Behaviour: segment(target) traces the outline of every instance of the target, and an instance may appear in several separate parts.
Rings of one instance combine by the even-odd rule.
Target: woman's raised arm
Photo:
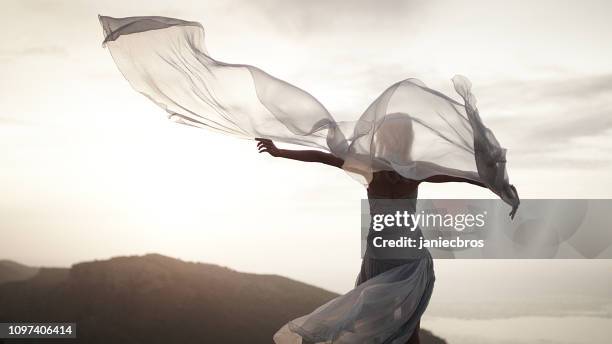
[[[435,175],[421,180],[421,182],[439,183],[454,182],[462,182],[471,184],[486,188],[486,185],[484,183],[476,181],[466,178],[452,176],[446,175]]]
[[[421,182],[443,183],[446,182],[463,182],[483,187],[488,188],[484,183],[465,178],[451,176],[445,175],[435,175],[422,180]],[[512,204],[508,203],[513,207],[509,214],[511,218],[514,218],[520,203],[518,193],[514,185],[509,185],[502,191],[509,196],[510,199],[514,199],[517,201]],[[504,199],[504,197],[500,194],[498,195]]]
[[[321,163],[335,167],[342,168],[344,160],[335,156],[332,154],[316,150],[294,150],[278,149],[271,140],[268,139],[256,138],[259,153],[266,152],[275,157],[279,157],[306,162],[314,162]]]

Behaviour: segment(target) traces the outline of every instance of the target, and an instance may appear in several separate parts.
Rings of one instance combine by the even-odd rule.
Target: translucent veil
[[[184,124],[201,127],[244,138],[259,137],[326,150],[345,160],[344,169],[367,183],[375,171],[394,170],[405,177],[418,180],[435,175],[447,175],[466,178],[484,183],[495,193],[515,209],[520,202],[515,189],[510,185],[506,171],[505,151],[481,120],[469,80],[461,75],[452,79],[455,89],[463,100],[462,104],[428,87],[418,79],[407,79],[389,86],[355,121],[337,122],[321,103],[307,92],[272,76],[254,66],[239,64],[230,64],[215,60],[207,52],[204,43],[205,32],[200,23],[162,17],[139,17],[115,18],[100,16],[105,38],[104,42],[118,67],[134,89],[143,94],[168,112],[171,119]]]

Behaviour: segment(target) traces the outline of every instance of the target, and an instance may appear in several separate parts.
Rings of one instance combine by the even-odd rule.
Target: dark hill
[[[34,276],[38,272],[38,268],[35,268],[24,265],[8,260],[0,260],[0,284],[5,282],[18,281],[28,279]]]
[[[280,276],[243,273],[215,265],[187,262],[155,254],[142,256],[122,257],[73,265],[71,269],[57,269],[41,268],[38,274],[27,280],[0,284],[0,322],[77,322],[78,343],[271,343],[272,334],[289,320],[305,314],[334,297],[334,293]],[[426,334],[423,343],[443,343],[427,339],[434,339]],[[44,339],[44,343],[61,342],[57,340]],[[76,340],[63,340],[72,343]]]

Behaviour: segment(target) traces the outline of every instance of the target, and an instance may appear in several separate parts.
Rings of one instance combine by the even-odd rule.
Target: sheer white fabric
[[[434,278],[432,259],[414,259],[366,281],[347,293],[334,299],[307,315],[292,321],[279,330],[274,337],[275,344],[333,343],[338,344],[404,344],[410,338],[426,308],[433,290]]]
[[[517,207],[519,202],[517,192],[510,187],[506,171],[505,150],[500,146],[492,132],[482,124],[470,83],[464,76],[454,76],[453,81],[455,89],[464,100],[462,104],[428,87],[418,79],[407,79],[390,86],[355,121],[337,122],[321,103],[307,92],[272,76],[254,66],[224,63],[214,59],[208,54],[204,45],[204,28],[198,23],[163,17],[142,17],[114,18],[101,16],[100,21],[104,31],[104,41],[120,70],[132,86],[168,112],[171,119],[184,124],[203,127],[244,138],[259,137],[326,150],[345,160],[345,169],[360,178],[366,185],[374,172],[381,170],[395,170],[406,178],[419,179],[442,174],[466,178],[483,182],[510,205]]]

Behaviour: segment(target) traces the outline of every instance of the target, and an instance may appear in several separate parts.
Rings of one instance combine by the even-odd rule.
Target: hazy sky
[[[509,176],[523,198],[604,198],[612,196],[612,33],[609,22],[612,5],[609,1],[294,1],[281,0],[181,1],[58,1],[4,0],[0,36],[0,256],[33,265],[67,265],[80,261],[119,255],[156,252],[183,259],[216,263],[244,271],[277,273],[340,292],[351,288],[359,265],[359,211],[366,190],[341,171],[332,168],[279,160],[257,154],[253,143],[178,125],[167,120],[164,112],[131,89],[116,68],[108,52],[101,47],[102,35],[97,16],[162,15],[203,22],[209,53],[221,61],[253,64],[312,93],[338,118],[356,118],[389,84],[413,76],[452,96],[450,78],[459,72],[472,80],[483,120],[495,133],[502,145],[508,148]],[[465,185],[423,186],[421,197],[493,197],[489,192]],[[462,276],[458,262],[439,262],[438,276]],[[488,277],[495,280],[495,268]]]

